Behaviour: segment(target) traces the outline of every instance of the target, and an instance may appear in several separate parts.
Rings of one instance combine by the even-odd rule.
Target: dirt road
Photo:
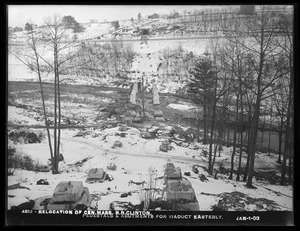
[[[157,154],[149,152],[146,148],[142,148],[143,152],[144,153],[137,153],[131,152],[133,153],[122,152],[122,149],[115,150],[107,149],[104,148],[100,145],[90,142],[86,140],[82,140],[79,138],[75,140],[73,139],[65,138],[61,138],[62,141],[66,142],[75,141],[82,144],[98,149],[102,151],[111,153],[119,155],[123,155],[132,156],[143,158],[154,158],[166,160],[170,160],[175,162],[179,162],[199,165],[203,167],[207,167],[203,160],[192,158],[180,156],[175,156],[167,154]],[[143,143],[143,147],[145,147],[147,141],[146,139]]]

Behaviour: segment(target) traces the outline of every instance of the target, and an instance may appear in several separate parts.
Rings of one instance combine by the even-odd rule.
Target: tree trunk
[[[58,146],[57,127],[57,117],[58,99],[57,89],[58,87],[58,59],[57,44],[54,44],[54,79],[55,77],[54,84],[54,100],[55,98],[54,107],[54,147],[54,163],[52,163],[52,164],[54,168],[53,174],[57,174],[58,172],[58,155],[59,155],[57,146]]]
[[[251,135],[252,140],[251,145],[250,161],[249,164],[248,178],[246,186],[249,188],[253,188],[252,181],[252,179],[254,172],[255,156],[256,148],[257,134],[259,121],[260,105],[261,100],[259,95],[258,94],[255,108],[255,110],[253,118],[253,125]]]
[[[292,182],[292,160],[291,162],[292,158],[292,144],[290,141],[289,150],[289,161],[288,176],[288,180],[291,185]]]
[[[144,105],[145,101],[144,96],[144,75],[142,75],[142,84],[141,88],[142,98],[142,105],[143,117],[145,117],[145,109]]]
[[[53,171],[51,172],[54,174],[56,174],[58,169],[56,168],[57,156],[57,78],[55,70],[54,72],[54,162],[52,162]],[[55,63],[54,65],[56,65]]]
[[[210,136],[209,153],[209,166],[208,170],[209,174],[212,174],[213,169],[212,168],[212,146],[214,139],[213,141],[214,137],[214,128],[216,112],[216,102],[217,104],[216,100],[214,100],[213,107],[212,116],[211,127]]]
[[[199,143],[200,141],[200,116],[198,113],[197,124],[197,131],[198,135],[197,133],[198,138],[199,139],[197,139]]]
[[[243,107],[242,94],[240,94],[241,113],[240,128],[240,152],[238,168],[236,180],[238,181],[240,180],[241,166],[242,157],[243,147]]]
[[[53,153],[51,139],[49,128],[49,125],[47,121],[47,116],[45,104],[44,94],[42,82],[40,67],[38,53],[37,53],[35,41],[32,33],[33,50],[34,48],[36,62],[38,75],[40,87],[41,96],[42,100],[42,104],[44,116],[44,119],[47,133],[49,149],[50,151],[51,163],[53,163]],[[52,170],[53,172],[53,167]]]
[[[230,129],[228,124],[227,129],[227,141],[226,139],[227,147],[231,146],[230,145],[230,132],[229,128]]]
[[[290,127],[289,116],[290,118],[289,114],[290,114],[288,111],[288,116],[287,116],[288,118],[286,127],[285,138],[285,144],[283,156],[282,169],[281,176],[280,185],[285,185],[286,181],[285,177],[286,173],[286,167],[287,157],[289,149],[289,135],[290,131],[289,133],[290,128],[288,127]]]
[[[263,74],[263,70],[265,58],[264,45],[264,29],[263,25],[260,29],[260,42],[259,63],[258,68],[259,68],[257,77],[256,82],[257,90],[256,99],[253,118],[252,122],[251,141],[251,146],[250,159],[249,166],[248,177],[246,185],[247,188],[254,188],[252,184],[252,180],[254,172],[255,156],[257,140],[257,136],[258,130],[260,111],[261,99],[262,95],[261,88],[262,83],[261,79]]]
[[[263,141],[264,135],[265,121],[265,115],[264,117],[264,121],[263,121],[261,133],[262,133],[261,138],[261,142],[260,147],[262,151],[263,149]]]
[[[233,142],[233,151],[231,157],[231,167],[230,174],[228,179],[232,180],[233,176],[234,166],[234,158],[236,150],[236,140],[238,125],[238,111],[239,107],[238,106],[239,96],[237,97],[236,110],[236,117],[234,133]]]
[[[277,163],[281,164],[282,163],[281,160],[282,144],[283,127],[283,116],[281,116],[280,128],[279,135],[279,153]]]
[[[204,101],[203,108],[203,125],[204,131],[203,144],[207,144],[207,109],[206,104]]]
[[[61,142],[60,144],[61,130],[61,108],[60,91],[60,84],[59,73],[57,73],[57,81],[58,87],[57,85],[58,97],[58,138],[57,147],[58,151],[57,152],[57,156],[59,157],[59,156],[60,154],[60,146]],[[57,163],[57,169],[59,166],[59,159],[60,158],[58,158]]]
[[[250,157],[251,149],[250,142],[251,144],[251,125],[250,127],[251,123],[251,114],[249,114],[248,123],[249,127],[248,128],[247,147],[246,151],[247,155],[246,167],[245,168],[243,179],[244,182],[246,182],[248,174],[249,168]]]
[[[214,154],[212,164],[212,170],[214,167],[215,161],[217,150],[220,145],[218,142],[214,147]]]
[[[292,181],[292,174],[293,176],[292,167],[292,156],[294,156],[294,150],[293,152],[294,142],[294,103],[292,103],[291,109],[292,107],[291,114],[292,114],[291,117],[292,122],[291,131],[290,143],[289,162],[289,182],[290,184],[294,183]],[[293,163],[294,165],[294,162]]]
[[[226,115],[227,99],[228,98],[224,99],[223,100],[223,106],[222,111],[223,115],[222,117],[220,126],[219,131],[219,140],[218,138],[219,145],[218,149],[219,153],[219,157],[221,157],[221,148],[225,141],[224,136],[224,126]]]
[[[270,157],[271,149],[271,145],[270,147],[271,142],[271,138],[272,124],[272,104],[271,106],[270,117],[269,124],[270,122],[269,127],[269,134],[268,145],[268,149],[269,155]]]
[[[271,145],[270,147],[271,141],[271,125],[270,127],[268,141],[268,156],[270,156],[271,152]]]
[[[291,113],[292,89],[291,82],[290,84],[289,100],[288,104],[287,115],[287,119],[285,133],[285,138],[284,149],[282,166],[281,173],[280,185],[284,185],[286,181],[285,177],[286,171],[286,161],[289,149],[290,135],[290,127]]]

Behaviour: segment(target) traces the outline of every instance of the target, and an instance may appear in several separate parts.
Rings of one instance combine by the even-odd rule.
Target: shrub
[[[45,134],[44,133],[40,131],[39,132],[35,132],[24,130],[20,130],[22,131],[12,131],[8,134],[8,138],[16,143],[40,143],[41,141],[41,140],[45,138]]]
[[[35,161],[28,155],[21,153],[20,152],[16,153],[16,151],[10,151],[10,152],[8,155],[8,163],[9,175],[12,175],[15,169],[18,169],[16,168],[32,171],[40,171],[46,168],[45,167],[37,161]]]
[[[22,154],[17,153],[19,154],[13,153],[15,154],[10,155],[12,154],[8,155],[8,168],[14,168],[12,169],[19,168],[21,167],[21,164],[20,164],[22,161]]]
[[[21,168],[27,170],[34,170],[34,162],[30,156],[26,155],[24,155],[20,164],[21,164]]]
[[[154,201],[155,201],[157,194],[156,188],[157,186],[157,179],[156,181],[157,175],[157,171],[155,168],[151,168],[151,166],[148,170],[149,176],[148,180],[145,186],[145,187],[140,189],[138,194],[141,201],[141,204],[143,204],[144,210],[148,210],[150,207],[150,203]]]
[[[39,131],[37,135],[37,136],[40,141],[44,139],[46,136],[45,132]]]

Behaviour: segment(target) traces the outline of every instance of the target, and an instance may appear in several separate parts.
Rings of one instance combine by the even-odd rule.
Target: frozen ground
[[[60,162],[60,168],[61,174],[53,175],[49,172],[39,172],[16,169],[14,174],[8,177],[8,186],[19,183],[23,188],[8,190],[8,208],[29,200],[33,200],[41,197],[50,198],[58,182],[67,180],[80,181],[88,188],[94,199],[91,206],[100,209],[110,209],[111,203],[130,202],[134,205],[140,204],[140,193],[141,186],[127,185],[130,180],[137,182],[148,181],[148,169],[153,168],[157,170],[157,177],[162,176],[164,165],[168,162],[172,162],[184,172],[190,172],[191,176],[186,176],[191,183],[195,191],[197,199],[200,205],[200,210],[211,211],[221,198],[220,193],[240,192],[252,198],[266,198],[277,204],[276,210],[293,210],[292,190],[291,186],[270,185],[266,182],[253,180],[257,189],[247,189],[244,182],[238,182],[234,180],[228,180],[226,175],[219,175],[218,179],[209,176],[202,168],[198,168],[200,174],[205,174],[210,181],[204,182],[200,181],[197,174],[190,170],[193,165],[207,166],[207,158],[201,154],[201,150],[208,150],[206,145],[195,143],[191,147],[199,146],[198,150],[178,146],[174,143],[170,144],[175,148],[167,153],[158,150],[161,138],[147,140],[140,137],[140,131],[135,128],[129,128],[126,132],[126,137],[119,137],[118,127],[106,129],[92,129],[82,137],[74,137],[79,131],[74,129],[62,129],[62,143],[61,148],[65,162]],[[50,155],[46,138],[40,143],[28,144],[20,143],[15,145],[18,152],[28,155],[41,164],[47,164]],[[90,184],[85,182],[88,171],[92,168],[104,168],[109,175],[113,176],[114,180]],[[257,156],[256,168],[263,168],[267,166],[274,168],[276,159],[274,155],[269,156],[261,154]],[[231,148],[224,147],[220,157],[216,157],[216,162],[230,160]],[[113,141],[120,140],[124,147],[112,149]],[[108,163],[114,163],[117,167],[116,171],[105,169]],[[50,185],[37,185],[36,182],[40,179],[47,179]],[[258,209],[254,204],[244,208],[250,211]],[[130,196],[123,198],[119,195],[132,191]],[[161,188],[164,186],[162,181],[157,180],[157,187]],[[86,158],[88,159],[79,167],[76,163]],[[266,204],[260,211],[266,210]],[[35,208],[41,208],[37,204]]]

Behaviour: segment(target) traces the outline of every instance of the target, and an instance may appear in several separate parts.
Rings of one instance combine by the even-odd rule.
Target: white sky
[[[149,15],[156,13],[164,13],[168,14],[172,11],[175,10],[181,14],[184,10],[192,11],[196,9],[200,9],[203,8],[203,5],[7,5],[7,12],[8,26],[15,27],[17,26],[22,27],[29,21],[38,25],[42,24],[45,17],[54,15],[56,13],[62,16],[72,15],[78,23],[85,23],[90,21],[90,19],[95,19],[101,21],[107,20],[108,21],[127,19],[131,19],[132,18],[136,19],[139,12],[144,16]]]

